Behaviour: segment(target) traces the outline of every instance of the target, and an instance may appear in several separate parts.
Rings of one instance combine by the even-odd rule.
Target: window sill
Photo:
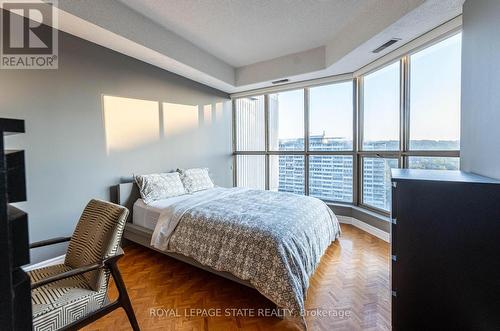
[[[342,216],[350,217],[356,219],[385,232],[390,233],[390,228],[391,222],[389,217],[382,215],[362,207],[346,204],[326,202],[326,203],[337,215]]]

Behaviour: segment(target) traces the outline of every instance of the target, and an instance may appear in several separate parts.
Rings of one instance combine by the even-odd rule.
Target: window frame
[[[410,56],[420,51],[432,46],[461,32],[461,30],[455,30],[444,34],[397,57],[389,60],[373,69],[356,76],[346,78],[345,76],[331,77],[328,81],[315,84],[311,83],[301,87],[283,87],[283,89],[253,93],[254,96],[264,95],[265,139],[265,151],[236,151],[236,125],[235,121],[236,107],[236,100],[251,95],[233,98],[233,185],[238,186],[236,175],[237,155],[265,155],[265,189],[269,190],[269,156],[274,155],[304,155],[304,195],[309,196],[309,157],[313,155],[348,155],[353,157],[352,202],[323,200],[328,203],[357,206],[384,216],[389,216],[391,212],[363,203],[363,157],[398,158],[399,168],[409,169],[409,157],[413,156],[434,157],[460,157],[460,150],[410,150],[409,145],[410,136],[409,132],[410,124]],[[400,98],[399,121],[399,150],[381,150],[373,151],[363,150],[363,92],[364,86],[363,77],[399,61],[400,65]],[[353,114],[353,149],[342,151],[309,151],[309,142],[310,88],[314,87],[348,82],[352,80]],[[269,149],[269,94],[295,90],[303,89],[304,93],[304,150],[298,151],[273,151]]]
[[[405,85],[407,97],[406,104],[407,127],[405,128],[407,131],[405,150],[409,152],[413,152],[424,153],[428,151],[437,151],[440,155],[408,155],[411,156],[437,156],[460,157],[460,153],[456,154],[450,153],[450,155],[442,155],[447,153],[445,152],[455,152],[458,150],[411,150],[410,147],[410,85],[410,80],[411,56],[422,51],[453,37],[459,34],[463,34],[461,29],[459,30],[450,32],[442,35],[434,39],[433,40],[418,47],[416,47],[409,51],[405,54],[406,62],[406,80]],[[460,149],[457,151],[460,152]]]
[[[271,116],[269,99],[271,95],[287,92],[291,92],[298,91],[302,90],[303,102],[303,125],[304,129],[303,133],[305,133],[306,119],[305,115],[309,116],[309,108],[307,111],[305,110],[306,104],[306,88],[298,89],[292,89],[265,94],[265,122],[266,128],[265,126],[266,134],[266,151],[275,152],[283,152],[279,148],[279,146],[277,150],[271,149],[271,128],[269,124]],[[305,146],[301,149],[294,150],[294,152],[304,152],[309,149]],[[304,144],[307,142],[304,136]],[[279,134],[279,130],[278,132],[274,134]]]

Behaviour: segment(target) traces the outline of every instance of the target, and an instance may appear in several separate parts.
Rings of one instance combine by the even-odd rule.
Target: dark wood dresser
[[[392,231],[392,324],[394,330],[500,330],[500,182],[489,178],[459,171],[421,170],[398,169],[392,171]]]

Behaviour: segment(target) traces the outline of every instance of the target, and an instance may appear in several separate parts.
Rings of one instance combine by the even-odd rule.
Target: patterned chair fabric
[[[107,202],[93,199],[89,202],[82,214],[69,244],[64,264],[56,265],[33,270],[28,273],[33,282],[83,266],[98,263],[105,258],[115,255],[119,247],[128,212],[124,207]],[[32,290],[33,324],[33,330],[55,330],[63,327],[102,307],[108,300],[106,296],[109,278],[109,270],[101,269],[57,281]]]
[[[32,291],[33,330],[57,330],[102,307],[107,300],[105,287],[99,291],[95,291],[90,288],[87,281],[83,275],[79,275],[65,279],[37,288]],[[73,269],[63,264],[61,264],[33,270],[28,273],[32,281],[38,281],[43,279]]]

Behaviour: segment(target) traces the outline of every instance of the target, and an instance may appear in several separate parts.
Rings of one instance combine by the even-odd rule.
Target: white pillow
[[[173,172],[171,173],[164,173],[144,175],[136,176],[135,179],[140,191],[140,194],[145,203],[148,204],[154,201],[167,198],[186,194],[186,191],[180,177],[178,172]]]
[[[210,177],[208,168],[195,168],[191,169],[184,170],[182,169],[178,169],[182,181],[184,185],[185,189],[188,193],[191,193],[207,189],[214,187],[214,184]]]

